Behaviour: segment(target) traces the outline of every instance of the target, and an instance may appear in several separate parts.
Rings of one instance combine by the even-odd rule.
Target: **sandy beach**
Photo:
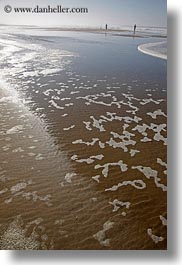
[[[63,29],[31,28],[22,27],[12,31],[1,27],[0,32],[0,208],[0,249],[83,250],[165,250],[167,246],[167,79],[167,60],[143,54],[155,47],[156,43],[163,43],[163,35],[155,34],[137,33],[135,39],[129,31],[105,31]],[[143,46],[147,43],[153,43],[149,46]]]

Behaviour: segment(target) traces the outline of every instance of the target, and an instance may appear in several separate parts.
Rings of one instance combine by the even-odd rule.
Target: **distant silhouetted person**
[[[134,28],[134,34],[135,36],[137,26],[136,25],[135,23]]]
[[[107,32],[108,27],[107,23],[105,27],[105,28]]]

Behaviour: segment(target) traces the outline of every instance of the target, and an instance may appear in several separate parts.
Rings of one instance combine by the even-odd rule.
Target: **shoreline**
[[[88,33],[103,34],[107,34],[113,36],[127,37],[140,38],[157,38],[166,39],[167,37],[167,33],[155,31],[148,31],[145,29],[140,28],[137,30],[135,36],[133,33],[132,26],[131,29],[121,28],[108,28],[106,32],[105,28],[101,28],[81,27],[55,27],[43,27],[25,26],[21,26],[22,29],[29,30],[43,30],[47,31],[64,32],[75,32]],[[2,26],[3,27],[5,26],[1,25],[0,25],[0,30]],[[14,27],[19,27],[18,25]]]
[[[138,46],[138,50],[143,53],[148,55],[162,59],[167,60],[167,54],[161,52],[163,51],[158,47],[161,45],[167,43],[165,42],[159,42],[155,43],[151,43],[143,44]],[[156,50],[154,49],[157,47],[160,49]],[[163,47],[162,49],[164,49]]]
[[[152,32],[137,31],[135,35],[133,34],[133,30],[121,29],[109,29],[106,31],[105,29],[101,28],[102,29],[94,28],[57,28],[59,27],[45,28],[42,27],[37,29],[52,31],[57,31],[62,32],[60,31],[75,32],[81,32],[90,33],[105,34],[109,34],[113,36],[130,37],[137,38],[147,38],[151,37],[156,38],[167,38],[167,35],[165,34],[159,34]]]

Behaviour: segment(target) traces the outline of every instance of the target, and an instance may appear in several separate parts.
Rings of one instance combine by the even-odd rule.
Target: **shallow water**
[[[100,34],[75,32],[55,32],[43,30],[18,30],[13,34],[5,29],[1,32],[0,47],[0,152],[0,249],[167,249],[167,233],[166,229],[167,207],[166,197],[167,185],[167,155],[166,80],[166,61],[140,53],[137,49],[138,45],[148,42],[148,39],[130,38]],[[150,42],[159,40],[153,38]]]

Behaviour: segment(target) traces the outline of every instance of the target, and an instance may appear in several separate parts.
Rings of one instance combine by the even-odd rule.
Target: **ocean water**
[[[94,33],[53,31],[46,29],[13,29],[2,27],[0,33],[0,199],[0,249],[7,249],[166,249],[167,245],[167,103],[167,61],[140,53],[137,47],[143,43],[160,41],[160,38],[141,38],[125,37]]]

